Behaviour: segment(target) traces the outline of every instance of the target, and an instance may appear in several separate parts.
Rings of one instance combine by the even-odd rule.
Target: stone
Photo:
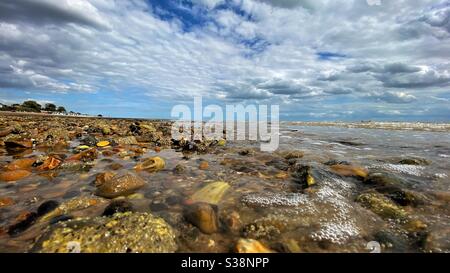
[[[37,214],[33,212],[27,212],[24,214],[19,216],[19,222],[16,223],[9,227],[8,232],[9,236],[14,236],[19,234],[26,230],[36,222],[37,218]]]
[[[52,253],[67,253],[73,251],[72,245],[76,245],[79,253],[168,253],[175,252],[177,248],[174,231],[162,218],[156,217],[148,213],[126,212],[124,213],[117,213],[110,217],[99,217],[75,219],[56,224],[48,228],[45,234],[39,238],[35,245],[32,247],[31,252]]]
[[[0,173],[0,181],[10,182],[13,181],[17,181],[25,178],[31,175],[31,172],[26,170],[16,170],[14,171],[7,171]]]
[[[418,165],[416,166],[423,165],[430,165],[430,161],[426,160],[427,159],[417,158],[405,158],[407,159],[402,159],[398,161],[398,164],[409,165]]]
[[[294,181],[295,182],[300,185],[304,189],[312,186],[316,184],[315,178],[313,177],[312,168],[313,167],[302,165],[299,165],[295,166],[295,170],[296,169],[292,176]]]
[[[165,163],[163,159],[159,157],[152,157],[145,160],[141,163],[138,163],[134,168],[135,170],[140,171],[155,172],[164,169],[165,165]]]
[[[42,216],[54,210],[58,207],[59,207],[59,203],[57,201],[53,200],[50,200],[43,203],[38,207],[37,212],[37,216]]]
[[[13,204],[14,204],[14,202],[12,198],[8,197],[0,197],[0,208],[9,206]]]
[[[110,145],[110,142],[108,141],[101,141],[97,143],[96,146],[99,147],[106,147]]]
[[[332,171],[342,176],[357,177],[365,179],[368,175],[368,171],[365,168],[357,166],[348,165],[344,165],[338,164],[340,165],[333,165],[330,167]]]
[[[25,158],[16,160],[10,163],[5,166],[5,169],[11,171],[19,170],[30,169],[33,165],[37,159],[34,157],[31,158]]]
[[[228,183],[220,181],[216,182],[212,182],[203,187],[197,191],[191,196],[190,201],[193,202],[203,202],[213,204],[218,204],[230,186]]]
[[[135,192],[136,191],[141,188],[145,185],[145,181],[137,175],[128,171],[127,173],[120,175],[115,175],[110,179],[99,185],[97,187],[96,195],[101,196],[107,198],[114,198],[120,196],[125,196]]]
[[[98,153],[96,149],[95,148],[91,148],[91,149],[86,150],[72,156],[67,159],[67,161],[80,161],[87,162],[95,160],[98,156]]]
[[[174,169],[173,172],[176,174],[181,174],[185,172],[186,170],[186,166],[181,164],[177,164]]]
[[[219,224],[217,214],[218,210],[217,206],[202,202],[198,202],[193,204],[186,207],[184,211],[184,216],[186,220],[201,230],[204,234],[212,234],[218,232],[219,228]]]
[[[130,136],[126,137],[122,137],[116,138],[114,139],[117,144],[122,145],[137,145],[138,143],[138,142],[135,136]]]
[[[33,146],[33,142],[30,140],[17,139],[17,140],[10,139],[6,141],[4,141],[6,148],[32,148]]]
[[[240,238],[242,239],[239,239],[235,246],[235,251],[238,253],[272,253],[275,252],[265,246],[260,242],[256,240],[252,239],[246,239]]]
[[[106,202],[102,199],[96,197],[84,196],[76,197],[67,201],[66,201],[61,204],[55,209],[49,212],[41,217],[40,222],[44,222],[49,220],[55,217],[63,215],[67,215],[73,212],[81,210],[104,203]]]
[[[384,218],[397,219],[404,220],[407,216],[407,212],[397,205],[392,201],[386,197],[378,193],[374,193],[370,192],[371,193],[364,193],[360,195],[356,198],[356,201],[376,214]]]
[[[98,142],[98,141],[94,136],[88,135],[90,136],[87,136],[81,140],[81,143],[84,145],[91,147],[95,146]]]
[[[208,169],[209,165],[210,164],[206,161],[201,161],[200,165],[199,163],[199,168],[200,170],[204,170]]]
[[[376,188],[377,191],[383,194],[401,206],[413,206],[415,207],[430,202],[426,196],[420,193],[410,190],[402,189],[398,187],[392,186],[386,186],[384,187],[380,187]]]
[[[62,162],[62,160],[61,159],[54,156],[49,156],[37,169],[40,171],[45,171],[52,170],[58,167]]]
[[[288,160],[295,159],[299,159],[304,157],[304,152],[300,151],[286,151],[280,154],[284,159]]]

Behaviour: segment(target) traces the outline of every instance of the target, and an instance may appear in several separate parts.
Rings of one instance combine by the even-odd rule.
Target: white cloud
[[[263,100],[286,104],[283,111],[293,111],[309,100],[321,100],[321,106],[334,115],[344,111],[339,99],[353,102],[355,108],[367,107],[367,103],[414,105],[419,108],[432,97],[438,97],[449,92],[450,45],[448,28],[449,6],[429,0],[397,1],[382,1],[380,5],[369,6],[366,1],[309,1],[233,0],[233,8],[224,9],[225,0],[196,0],[191,11],[187,5],[179,5],[184,17],[167,10],[164,17],[145,1],[70,0],[18,1],[6,0],[0,3],[0,61],[0,89],[14,88],[44,92],[96,92],[103,89],[121,93],[132,88],[153,97],[176,101],[195,94],[222,100]],[[15,7],[15,15],[6,13]],[[332,59],[333,54],[342,57]]]

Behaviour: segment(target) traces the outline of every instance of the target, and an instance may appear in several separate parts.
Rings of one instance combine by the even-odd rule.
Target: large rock
[[[176,251],[175,234],[171,227],[161,218],[156,217],[148,213],[137,213],[127,212],[125,213],[117,213],[110,217],[101,217],[76,219],[63,222],[50,227],[31,249],[32,252],[53,253],[82,252],[80,253],[124,253],[128,252],[139,253],[170,253]]]
[[[124,196],[133,193],[144,186],[146,182],[142,178],[135,174],[130,172],[123,174],[118,174],[109,179],[106,180],[102,183],[97,183],[97,189],[96,194],[103,197],[108,198],[114,198],[120,196]]]

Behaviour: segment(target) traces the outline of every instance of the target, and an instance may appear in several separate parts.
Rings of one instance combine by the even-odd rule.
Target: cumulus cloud
[[[410,103],[415,101],[418,99],[413,95],[409,94],[405,92],[391,92],[387,91],[385,92],[368,94],[370,95],[368,96],[376,100],[385,102],[390,103],[397,104]]]

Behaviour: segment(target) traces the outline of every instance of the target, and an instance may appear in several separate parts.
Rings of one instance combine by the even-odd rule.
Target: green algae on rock
[[[208,184],[193,194],[190,199],[193,202],[203,202],[213,204],[218,204],[222,198],[223,196],[230,186],[228,183],[219,181],[217,182],[213,182]]]
[[[407,216],[407,212],[397,205],[392,201],[386,197],[378,193],[363,193],[356,198],[356,201],[376,214],[384,218],[397,219],[404,220]]]
[[[30,252],[53,253],[63,253],[74,252],[73,245],[77,245],[76,252],[87,253],[124,253],[128,252],[139,253],[170,253],[175,252],[177,248],[174,231],[162,218],[156,217],[149,213],[138,213],[127,212],[123,213],[117,213],[110,217],[81,218],[59,223],[49,228],[33,247]]]

